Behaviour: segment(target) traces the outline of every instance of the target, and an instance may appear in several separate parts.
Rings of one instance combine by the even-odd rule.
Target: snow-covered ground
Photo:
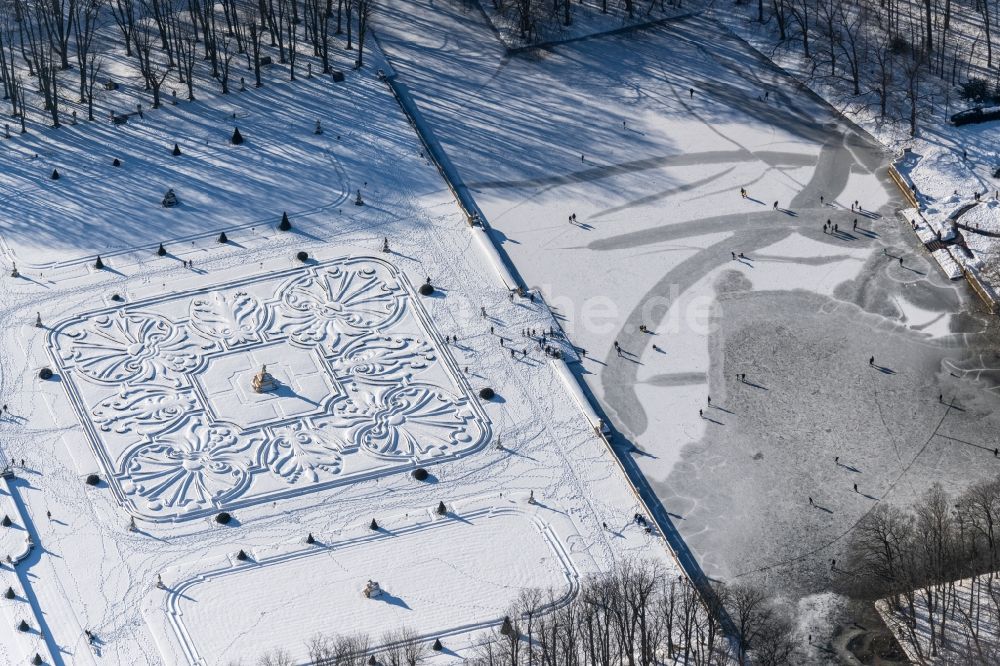
[[[726,580],[771,575],[790,596],[826,591],[845,536],[864,513],[887,497],[904,503],[935,480],[954,487],[996,471],[992,436],[997,426],[996,362],[990,351],[997,338],[989,320],[970,313],[969,289],[942,274],[896,211],[905,205],[886,171],[892,156],[818,98],[705,16],[638,32],[582,40],[527,55],[508,56],[481,16],[458,3],[396,0],[382,13],[377,30],[387,54],[491,226],[491,233],[528,284],[542,291],[572,341],[587,354],[575,368],[617,429],[618,446],[641,470],[706,574]],[[418,36],[405,27],[411,19],[423,26]]]
[[[13,588],[15,599],[0,598],[0,662],[22,664],[37,654],[52,664],[224,664],[281,646],[303,661],[311,633],[381,635],[405,625],[427,641],[443,638],[442,663],[466,657],[478,631],[499,621],[521,589],[550,587],[560,600],[575,595],[579,580],[630,556],[673,562],[662,541],[632,522],[643,506],[565,384],[559,365],[521,332],[556,324],[541,300],[510,296],[387,88],[374,74],[384,63],[372,52],[370,64],[337,86],[320,77],[291,83],[270,78],[266,87],[145,112],[122,128],[97,122],[29,133],[3,142],[6,267],[0,302],[3,413],[0,440],[17,471],[0,503],[14,524],[2,531],[3,558],[19,556],[29,535],[36,546],[18,566],[0,565],[0,589]],[[250,383],[265,364],[277,386],[257,394]],[[387,595],[367,600],[361,590],[368,579],[380,581]],[[164,210],[159,199],[173,187],[181,206]],[[232,147],[228,140],[237,122],[247,143]],[[292,219],[290,232],[276,229],[283,210]],[[417,290],[429,277],[435,289],[429,296]],[[419,466],[429,474],[422,482],[410,475]],[[222,510],[233,516],[225,526],[215,520]]]
[[[950,664],[955,663],[995,663],[1000,656],[1000,593],[997,589],[996,572],[933,586],[932,606],[935,611],[935,626],[932,628],[927,610],[928,596],[924,587],[913,592],[914,617],[910,615],[904,596],[898,597],[900,608],[894,607],[892,598],[876,601],[875,608],[894,635],[912,663]],[[949,595],[949,609],[943,614],[947,616],[947,629],[943,633],[940,625],[942,617],[938,599],[944,598]]]

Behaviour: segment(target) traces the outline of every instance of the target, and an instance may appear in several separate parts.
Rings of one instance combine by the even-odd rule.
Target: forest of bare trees
[[[914,654],[926,659],[946,650],[953,663],[1000,663],[1000,581],[995,579],[1000,553],[1000,477],[975,483],[959,496],[951,497],[937,484],[930,488],[912,508],[904,509],[885,503],[877,505],[859,524],[852,534],[843,586],[845,592],[858,599],[869,601],[885,599],[890,609],[902,619],[901,639]],[[963,586],[956,582],[968,578]]]
[[[252,76],[254,86],[264,86],[266,66],[275,58],[292,81],[304,74],[297,58],[303,52],[313,55],[322,74],[331,72],[331,51],[340,47],[354,55],[355,66],[362,66],[365,39],[376,0],[137,0],[0,0],[0,84],[11,115],[19,121],[24,132],[29,113],[57,128],[76,110],[67,110],[67,100],[86,107],[88,121],[94,119],[94,91],[112,79],[104,70],[108,58],[123,56],[140,77],[153,109],[164,103],[164,84],[169,80],[180,85],[185,99],[195,100],[199,89],[211,88],[226,95],[231,91],[234,77]]]
[[[805,61],[812,79],[824,79],[839,87],[847,100],[844,109],[871,111],[878,119],[902,122],[914,136],[923,120],[937,114],[937,120],[972,103],[989,103],[1000,96],[1000,63],[993,44],[1000,33],[1000,8],[997,0],[737,0],[752,21],[767,27],[776,41],[775,47],[794,48]]]
[[[525,43],[532,43],[544,40],[546,36],[558,32],[559,28],[572,25],[576,5],[582,5],[585,0],[489,0],[489,8],[494,20],[507,27]],[[604,14],[613,14],[628,23],[639,23],[663,17],[669,8],[674,9],[682,8],[685,0],[650,0],[646,2],[638,2],[634,0],[586,0],[592,4],[597,4],[596,9]]]

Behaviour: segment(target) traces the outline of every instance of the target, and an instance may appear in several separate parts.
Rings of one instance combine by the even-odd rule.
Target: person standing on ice
[[[693,87],[691,88],[689,88],[690,99],[691,98],[693,98],[694,94],[695,91]]]

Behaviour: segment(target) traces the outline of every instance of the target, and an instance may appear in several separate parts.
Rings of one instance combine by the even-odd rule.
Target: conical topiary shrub
[[[100,256],[98,255],[95,261],[94,265],[95,269],[100,270],[105,268],[105,266]]]
[[[244,140],[237,126],[232,135],[231,140],[232,145],[240,145],[244,143]]]
[[[287,214],[287,212],[283,212],[282,218],[278,228],[283,231],[287,231],[291,229],[291,224]]]
[[[432,650],[437,651],[441,651],[443,650],[443,646],[440,640],[441,639],[435,639],[434,643],[432,645]]]
[[[12,587],[10,586],[6,589],[5,595],[4,595],[6,599],[14,599],[16,598],[16,594]]]
[[[32,664],[36,666],[40,666],[44,663],[42,658],[39,653],[36,653],[32,660]]]
[[[379,526],[374,518],[373,518],[369,526],[370,530],[376,531],[379,530]]]
[[[180,149],[178,144],[176,142],[175,144],[172,151],[172,155],[174,156],[178,156],[182,155],[181,149]]]
[[[4,515],[4,516],[1,522],[0,520],[0,525],[4,526],[5,527],[9,527],[12,525],[12,521],[8,515]]]
[[[30,626],[28,624],[25,620],[21,620],[18,625],[18,627],[17,627],[19,631],[26,632],[30,630]]]
[[[246,561],[248,558],[248,556],[243,549],[241,549],[236,556],[236,559],[240,561]]]
[[[157,256],[164,256],[168,253],[167,252],[163,244],[161,242],[156,252]]]
[[[221,243],[228,243],[228,238],[225,232],[221,232],[218,238],[218,242]]]
[[[500,634],[504,636],[509,636],[513,632],[513,628],[509,616],[505,616],[500,630]]]
[[[53,169],[53,170],[50,177],[52,180],[57,180],[61,177],[57,169]]]
[[[306,539],[306,543],[309,544],[314,544],[315,540],[313,536],[310,531]]]
[[[440,501],[436,511],[438,515],[446,515],[447,511],[447,509],[443,501]]]

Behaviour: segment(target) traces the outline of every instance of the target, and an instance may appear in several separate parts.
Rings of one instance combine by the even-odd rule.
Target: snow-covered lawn
[[[112,267],[151,259],[160,242],[172,255],[185,256],[194,248],[213,244],[222,230],[235,241],[276,225],[285,210],[298,224],[323,225],[366,179],[357,153],[349,147],[358,131],[333,113],[341,105],[364,107],[370,94],[353,76],[341,85],[318,77],[271,89],[254,90],[149,111],[120,127],[105,120],[27,134],[4,144],[4,176],[0,183],[0,203],[4,211],[4,244],[10,258],[21,268],[47,269],[99,255]],[[180,205],[168,209],[161,204],[167,189],[173,189]],[[246,142],[238,147],[229,143],[236,126]],[[314,134],[316,121],[320,122],[323,134]],[[50,179],[53,168],[59,170],[59,180]],[[175,142],[183,154],[171,155]]]
[[[554,604],[565,602],[577,591],[578,575],[564,545],[537,511],[525,514],[514,500],[496,504],[494,498],[478,498],[452,507],[453,514],[440,516],[431,505],[407,518],[400,516],[381,521],[381,532],[372,533],[366,525],[356,525],[344,537],[325,542],[324,535],[316,534],[317,544],[290,544],[278,549],[252,551],[245,562],[235,560],[234,553],[214,563],[202,562],[181,581],[163,580],[168,589],[161,604],[145,612],[169,663],[197,662],[220,663],[242,659],[251,664],[261,647],[293,646],[296,659],[306,660],[303,638],[332,630],[375,631],[389,627],[407,626],[427,641],[488,627],[498,620],[497,611],[515,603],[520,592],[535,589],[551,591]],[[383,594],[370,600],[361,593],[369,579],[378,582]],[[247,640],[254,633],[265,634],[261,640]]]
[[[0,506],[19,502],[25,517],[14,519],[37,543],[23,564],[0,567],[0,588],[13,587],[16,599],[0,599],[0,662],[24,663],[37,652],[51,664],[150,664],[223,663],[243,655],[249,661],[278,643],[300,657],[311,632],[381,634],[405,624],[424,636],[444,636],[450,659],[468,657],[477,629],[500,621],[518,590],[539,585],[572,596],[579,578],[608,569],[624,556],[673,562],[663,543],[631,521],[642,505],[564,381],[564,373],[523,330],[549,331],[556,323],[541,300],[510,295],[386,87],[374,73],[385,64],[372,52],[370,65],[335,86],[326,80],[270,81],[264,88],[148,111],[122,128],[95,123],[32,132],[5,142],[3,186],[18,219],[5,228],[4,241],[20,272],[0,293],[0,390],[10,410],[0,418],[0,442],[17,467],[11,497],[0,496]],[[410,609],[362,597],[359,583],[373,577]],[[259,394],[249,384],[264,364],[278,386]],[[167,187],[175,189],[182,205],[164,210],[159,201]],[[229,146],[235,110],[246,145]],[[261,630],[260,617],[280,622],[280,632]],[[283,209],[290,214],[292,230],[276,229]],[[47,160],[59,167],[61,179],[49,182]],[[233,514],[227,526],[214,520],[221,509]],[[429,473],[423,482],[409,474],[418,465]],[[176,136],[184,155],[169,154]],[[430,277],[434,294],[417,291]],[[373,517],[383,531],[368,532]],[[433,513],[443,500],[448,515]]]

